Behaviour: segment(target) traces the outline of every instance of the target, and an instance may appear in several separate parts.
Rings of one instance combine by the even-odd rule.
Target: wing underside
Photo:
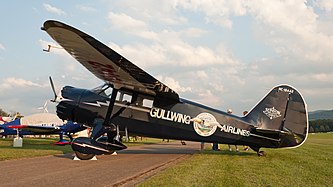
[[[14,129],[18,129],[28,131],[34,133],[47,133],[45,134],[55,133],[60,131],[60,128],[55,126],[45,126],[29,125],[14,125],[12,126],[8,126],[8,128]]]
[[[116,88],[129,90],[134,92],[138,92],[150,95],[163,97],[172,102],[179,102],[179,97],[177,93],[138,67],[122,56],[110,48],[89,35],[61,22],[49,20],[44,23],[43,29],[71,55],[97,77],[112,85]]]

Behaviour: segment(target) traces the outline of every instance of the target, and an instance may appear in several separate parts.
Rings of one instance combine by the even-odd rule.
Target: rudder
[[[307,107],[303,97],[296,89],[288,85],[278,85],[271,90],[245,117],[246,121],[247,121],[255,126],[255,130],[262,133],[271,134],[278,134],[281,140],[279,142],[275,147],[293,147],[301,145],[306,139],[308,132],[308,118]]]

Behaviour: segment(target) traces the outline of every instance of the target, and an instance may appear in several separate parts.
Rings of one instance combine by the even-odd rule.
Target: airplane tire
[[[81,153],[77,151],[75,151],[76,156],[81,160],[88,160],[92,159],[95,155],[96,154],[87,154]]]
[[[257,152],[257,154],[259,157],[263,157],[267,155],[266,154],[264,151],[261,151]]]

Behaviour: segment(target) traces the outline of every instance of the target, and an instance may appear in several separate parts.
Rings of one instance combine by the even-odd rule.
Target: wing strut
[[[110,118],[113,110],[114,105],[118,91],[118,89],[113,88],[112,94],[110,100],[110,102],[108,108],[107,113],[105,117],[105,122],[104,120],[103,126],[108,126],[110,122]]]

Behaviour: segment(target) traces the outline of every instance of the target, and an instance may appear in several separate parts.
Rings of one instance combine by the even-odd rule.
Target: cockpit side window
[[[113,89],[109,86],[105,88],[107,89],[104,90],[104,92],[108,97],[112,97],[111,96]]]
[[[132,96],[133,95],[127,94],[123,94],[121,102],[122,101],[127,102],[131,102]]]
[[[139,94],[135,94],[137,95],[134,95],[135,100],[133,104],[137,106],[140,106],[148,108],[152,108],[154,100],[153,97],[145,95]],[[102,85],[91,90],[94,92],[104,97],[106,97],[110,98],[112,94],[113,89],[109,84],[106,84]],[[117,94],[116,99],[117,101],[124,102],[131,102],[132,100],[133,94],[129,92],[120,90]]]

